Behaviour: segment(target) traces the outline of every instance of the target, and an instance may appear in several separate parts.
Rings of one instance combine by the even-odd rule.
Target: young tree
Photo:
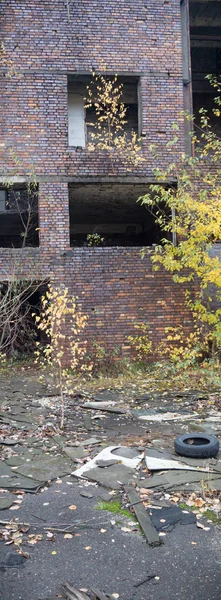
[[[69,296],[68,288],[56,287],[49,285],[47,290],[41,301],[41,310],[40,315],[35,316],[36,325],[39,332],[44,334],[47,340],[44,344],[37,342],[36,357],[36,361],[41,367],[51,371],[55,378],[57,388],[59,392],[61,404],[61,418],[60,427],[64,428],[65,402],[64,396],[69,384],[72,380],[70,376],[70,370],[76,372],[77,368],[81,370],[85,368],[83,361],[86,350],[86,343],[81,340],[81,332],[86,327],[87,317],[82,312],[80,307],[77,303],[76,298]],[[69,334],[65,333],[68,319]],[[68,364],[69,368],[66,367],[67,359],[68,352]]]
[[[110,161],[112,174],[115,174],[117,166],[122,163],[127,171],[131,171],[133,167],[137,167],[144,159],[142,155],[141,141],[133,129],[129,135],[125,128],[127,121],[127,108],[122,100],[124,85],[118,81],[117,74],[112,78],[108,77],[105,73],[100,74],[92,73],[92,80],[89,86],[87,86],[87,95],[85,108],[90,109],[94,108],[96,117],[95,121],[86,123],[92,130],[90,133],[90,140],[88,144],[88,149],[92,152],[96,149],[106,151]]]
[[[221,240],[221,141],[217,134],[212,129],[207,111],[203,109],[199,112],[201,116],[201,126],[193,136],[193,142],[195,146],[195,157],[182,156],[179,164],[171,164],[165,173],[159,169],[155,170],[156,180],[176,180],[178,184],[165,187],[157,183],[151,186],[150,192],[140,199],[152,212],[154,206],[158,209],[156,218],[163,231],[170,233],[170,239],[162,238],[162,245],[157,246],[152,257],[154,268],[158,270],[161,264],[167,271],[172,273],[174,281],[180,284],[190,282],[190,287],[194,292],[194,297],[190,292],[186,294],[186,300],[199,330],[200,326],[202,341],[207,340],[208,348],[212,347],[213,355],[219,353],[221,346],[221,258],[214,245]],[[215,99],[214,116],[220,118],[220,95]],[[179,134],[179,125],[174,124],[174,139],[172,144],[176,145]],[[221,89],[220,82],[209,77],[219,94]]]

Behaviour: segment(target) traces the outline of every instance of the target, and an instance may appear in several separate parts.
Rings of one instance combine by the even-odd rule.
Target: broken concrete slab
[[[91,499],[95,496],[94,495],[86,490],[84,490],[80,492],[80,496],[90,499]]]
[[[175,421],[179,421],[193,420],[200,417],[198,413],[171,412],[158,412],[149,410],[143,411],[144,410],[133,409],[132,414],[141,420],[153,422]]]
[[[208,482],[208,475],[201,472],[185,470],[177,471],[179,470],[172,470],[174,471],[163,472],[160,474],[154,475],[146,479],[142,479],[138,480],[137,485],[142,488],[151,489],[162,491],[177,490],[182,490],[187,489],[192,491],[201,490],[201,482]],[[221,480],[219,475],[213,474],[209,474],[209,482],[210,486],[217,490],[216,485]]]
[[[182,509],[177,506],[171,506],[173,507],[163,508],[159,510],[157,509],[147,509],[147,511],[150,516],[152,522],[157,531],[172,531],[176,524],[186,525],[189,524],[196,523],[196,515],[192,513]]]
[[[139,456],[141,460],[143,450],[139,449],[140,448],[128,447],[127,446],[123,447],[122,446],[119,448],[114,449],[116,450],[112,450],[112,454],[115,456],[128,459],[135,459]]]
[[[13,437],[10,438],[1,438],[0,441],[0,445],[13,446],[21,442],[17,439],[13,439]]]
[[[97,455],[92,459],[81,467],[72,473],[74,476],[79,477],[86,476],[87,478],[87,473],[89,470],[99,468],[97,464],[97,460],[111,460],[116,459],[116,453],[114,456],[113,451],[118,450],[118,461],[129,468],[134,469],[138,466],[144,455],[138,451],[135,457],[134,455],[133,458],[129,458],[122,455],[125,453],[125,447],[128,452],[128,447],[112,446],[108,446],[110,447],[105,448]],[[108,467],[108,472],[110,472],[110,467]]]
[[[87,453],[85,449],[84,448],[80,446],[76,447],[64,446],[63,448],[63,452],[74,462],[77,460],[75,459],[79,459],[87,457]]]
[[[41,487],[46,484],[46,480],[40,482],[35,480],[28,477],[23,477],[22,475],[18,475],[12,472],[11,471],[12,476],[10,477],[9,475],[5,476],[1,476],[0,480],[0,484],[1,488],[5,489],[14,490],[21,490],[32,493],[36,491]]]
[[[122,392],[116,391],[118,390],[111,390],[105,389],[107,390],[102,390],[94,395],[94,400],[99,402],[104,401],[108,402],[111,401],[120,401],[118,400],[122,399]]]
[[[6,496],[6,494],[0,496],[0,510],[2,510],[10,508],[14,502],[14,496],[11,494]]]
[[[99,444],[103,441],[102,440],[94,437],[90,438],[89,438],[85,440],[84,440],[81,442],[83,446],[87,446]]]
[[[114,406],[117,403],[110,401],[106,402],[93,402],[82,404],[81,405],[82,408],[87,409],[99,410],[104,411],[122,414],[124,414],[128,412],[128,411],[129,410]]]
[[[148,449],[145,456],[145,460],[147,468],[151,471],[170,470],[176,469],[177,470],[189,470],[205,472],[213,472],[213,466],[210,465],[209,461],[201,459],[189,459],[186,461],[181,460],[177,460],[175,453],[173,457],[173,455],[165,452],[161,452],[156,450]]]
[[[120,464],[116,464],[107,468],[103,468],[97,467],[87,471],[84,476],[88,479],[94,481],[99,484],[109,489],[113,489],[117,490],[122,488],[122,485],[129,485],[132,480],[136,481],[134,470],[124,465]],[[72,474],[75,475],[75,473]]]
[[[71,462],[60,456],[51,457],[45,454],[41,457],[36,459],[36,458],[30,462],[26,462],[18,467],[17,472],[18,473],[24,476],[32,478],[38,481],[50,481],[59,477],[70,474],[72,470],[73,466]]]

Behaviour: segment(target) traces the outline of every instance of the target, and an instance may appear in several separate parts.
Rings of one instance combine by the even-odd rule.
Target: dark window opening
[[[41,336],[36,327],[34,315],[39,315],[41,307],[41,296],[45,293],[46,287],[45,283],[37,281],[14,280],[11,282],[0,282],[0,341],[1,351],[8,356],[22,358],[33,353],[36,347],[36,341],[42,341]]]
[[[215,108],[214,99],[217,95],[217,93],[207,80],[206,75],[211,74],[217,77],[221,76],[221,16],[220,3],[215,1],[205,2],[201,2],[197,0],[190,0],[190,36],[191,58],[192,82],[193,104],[193,112],[195,119],[196,133],[200,123],[199,108],[207,109],[212,129],[216,134],[220,136],[221,132],[220,120],[213,115],[213,108]]]
[[[39,245],[38,222],[38,191],[36,186],[22,186],[24,187],[14,186],[0,189],[0,247],[9,247],[20,248],[28,246],[29,247],[35,247]]]
[[[147,187],[143,184],[120,184],[116,183],[108,184],[101,183],[89,184],[76,184],[69,185],[70,232],[70,243],[72,247],[86,246],[149,246],[159,243],[165,235],[155,221],[154,217],[147,208],[137,201],[139,197],[144,196],[147,192]]]
[[[97,122],[97,117],[95,107],[85,108],[85,99],[87,96],[87,86],[91,84],[91,75],[79,77],[69,76],[68,83],[68,128],[69,146],[78,147],[85,147],[87,143],[91,141],[91,134],[94,130],[93,124]],[[138,114],[139,110],[138,103],[138,78],[134,76],[127,77],[125,76],[118,76],[117,84],[122,84],[122,101],[127,109],[124,129],[130,137],[132,130],[140,136],[138,124],[140,120]],[[112,77],[107,75],[108,80]]]

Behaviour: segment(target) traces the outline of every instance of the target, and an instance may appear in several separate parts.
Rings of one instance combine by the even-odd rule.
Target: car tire
[[[202,433],[190,433],[188,434],[179,436],[175,439],[174,446],[176,453],[183,456],[194,458],[208,458],[215,457],[219,450],[219,441],[215,436]]]

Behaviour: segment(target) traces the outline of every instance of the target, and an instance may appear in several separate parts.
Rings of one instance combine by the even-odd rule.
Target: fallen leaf
[[[197,520],[196,526],[197,524],[197,527],[206,531],[210,530],[210,527],[207,527],[203,525],[203,524],[198,521]]]
[[[118,597],[119,599],[119,594],[115,593],[114,594],[113,592],[112,597],[117,599]]]
[[[13,505],[8,509],[11,510],[18,510],[20,507],[20,505],[16,504],[14,505]]]
[[[76,532],[75,537],[81,537],[81,534],[77,533]]]
[[[121,530],[125,532],[130,532],[131,534],[131,529],[126,527],[121,527]]]
[[[193,541],[190,543],[193,545],[197,545],[197,543]]]
[[[56,551],[52,551],[51,553],[52,555],[56,555],[58,553]]]
[[[101,534],[102,533],[105,533],[107,530],[102,528],[103,529],[100,529]]]
[[[71,510],[76,510],[77,508],[77,506],[73,504],[74,505],[70,505],[69,508]]]
[[[64,538],[67,539],[72,539],[73,537],[73,535],[69,533],[68,533],[64,535]]]
[[[202,507],[205,505],[205,501],[200,498],[199,498],[194,501],[194,505],[201,508]]]
[[[30,558],[30,557],[29,553],[23,551],[22,548],[20,548],[18,553],[25,557],[26,559]]]
[[[85,546],[85,550],[91,550],[93,548],[91,546],[87,546],[86,548]]]

